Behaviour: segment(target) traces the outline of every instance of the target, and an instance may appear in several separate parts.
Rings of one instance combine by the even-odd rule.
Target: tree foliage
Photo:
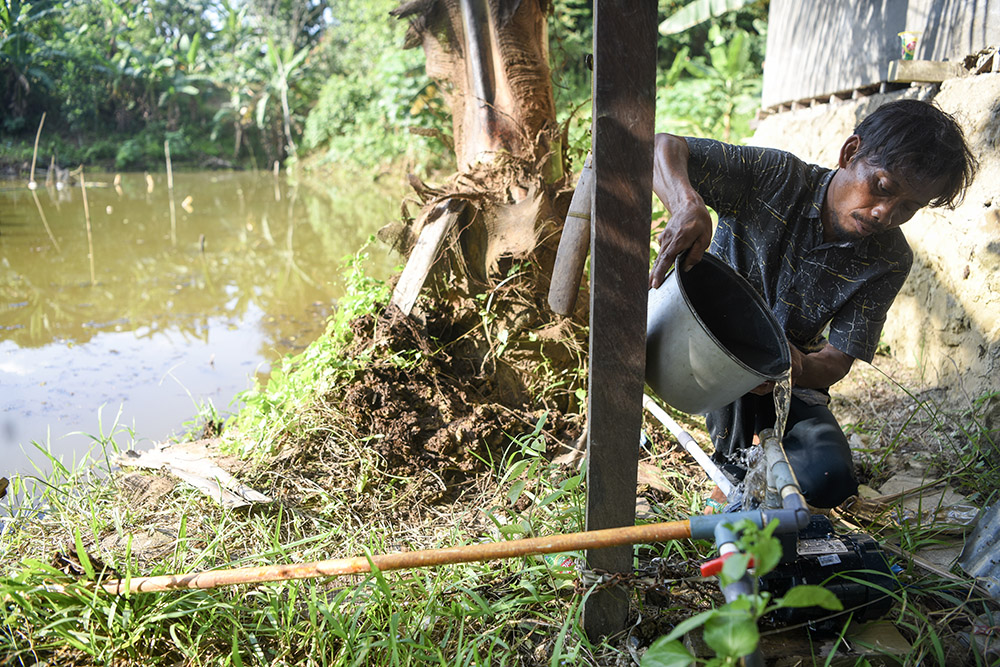
[[[401,49],[406,25],[388,14],[399,3],[389,0],[0,0],[0,134],[29,144],[43,112],[48,115],[41,149],[75,161],[102,160],[124,169],[161,163],[163,138],[170,132],[172,152],[178,161],[199,154],[262,166],[299,154],[319,155],[330,161],[374,165],[402,157],[412,164],[445,165],[451,158],[451,126],[441,93],[425,74],[420,51]],[[681,32],[659,35],[658,130],[739,140],[749,132],[747,122],[758,97],[767,4],[758,0]],[[591,76],[586,58],[593,48],[593,4],[588,0],[553,0],[549,20],[549,52],[555,103],[571,157],[583,156],[589,146]],[[685,0],[659,0],[661,21],[690,6]]]
[[[423,56],[418,51],[401,49],[406,26],[388,15],[397,4],[394,0],[344,0],[338,3],[337,19],[327,28],[326,39],[329,45],[331,72],[319,90],[318,97],[305,122],[303,142],[307,150],[320,153],[325,160],[333,162],[352,162],[370,165],[402,157],[409,162],[428,161],[437,167],[451,158],[448,150],[437,150],[447,143],[450,124],[440,96],[424,72]]]
[[[260,155],[267,160],[282,159],[294,151],[306,114],[328,69],[323,38],[328,21],[326,0],[304,2],[207,0],[48,0],[33,4],[4,0],[0,26],[0,86],[5,92],[3,132],[31,132],[44,110],[57,130],[89,138],[114,133],[130,135],[124,151],[115,156],[120,168],[143,156],[144,134],[155,135],[161,144],[164,132],[182,132],[192,141],[232,141],[233,155]]]

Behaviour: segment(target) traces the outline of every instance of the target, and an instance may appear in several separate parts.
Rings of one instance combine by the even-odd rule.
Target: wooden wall
[[[886,81],[890,61],[899,59],[901,50],[898,33],[904,30],[922,31],[916,54],[917,59],[959,61],[987,46],[1000,46],[1000,0],[771,0],[761,107],[765,109],[800,100],[826,96]]]

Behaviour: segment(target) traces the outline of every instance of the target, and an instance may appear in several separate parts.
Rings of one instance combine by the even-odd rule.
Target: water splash
[[[790,409],[790,404],[792,395],[791,368],[789,368],[781,377],[776,380],[773,392],[772,391],[776,415],[776,419],[774,429],[775,436],[779,442],[783,442],[783,438],[787,420]]]
[[[747,473],[743,481],[743,508],[747,509],[763,505],[767,506],[772,500],[768,498],[767,474],[767,463],[763,451],[762,444],[754,444],[746,449],[743,455]],[[782,443],[791,401],[791,368],[777,379],[772,393],[775,408],[776,420],[774,427],[774,437]]]
[[[767,486],[766,482],[767,474],[766,461],[761,444],[753,444],[743,451],[742,456],[747,472],[742,482],[742,509],[752,509],[762,504],[765,496]]]

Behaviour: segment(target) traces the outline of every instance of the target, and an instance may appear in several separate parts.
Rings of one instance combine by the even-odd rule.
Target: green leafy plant
[[[504,536],[516,538],[583,530],[583,473],[564,476],[546,455],[546,439],[543,434],[546,418],[542,415],[532,432],[513,439],[508,455],[501,468],[500,487],[505,490],[505,497],[510,506],[527,505],[515,523],[505,522],[498,517],[498,507],[487,514]]]
[[[726,559],[719,577],[721,586],[725,587],[741,579],[747,572],[750,562],[754,564],[754,594],[743,595],[721,607],[700,613],[678,624],[671,633],[655,641],[643,656],[641,663],[642,667],[681,667],[700,663],[679,641],[684,635],[700,627],[707,645],[716,653],[716,657],[702,663],[711,667],[739,664],[740,659],[756,650],[759,643],[758,620],[779,608],[816,606],[835,611],[843,610],[843,606],[833,593],[821,586],[803,585],[793,587],[782,597],[774,598],[767,591],[759,591],[755,582],[775,568],[781,557],[781,545],[773,535],[778,523],[774,521],[762,529],[745,519],[730,527],[740,534],[739,546],[741,551]]]
[[[423,54],[418,50],[400,48],[407,25],[390,17],[389,12],[399,4],[393,0],[349,0],[338,4],[335,21],[327,27],[321,49],[330,71],[318,84],[303,127],[302,142],[304,148],[313,153],[318,165],[348,163],[381,169],[391,162],[405,162],[427,171],[446,167],[453,161],[451,145],[451,120],[438,87],[426,74]]]
[[[1,0],[0,5],[0,89],[3,93],[4,105],[7,109],[4,120],[4,129],[9,132],[21,129],[29,98],[33,89],[52,90],[55,84],[46,66],[51,57],[61,55],[54,49],[33,29],[33,25],[57,11],[58,3],[48,0],[36,0],[32,3],[19,0]]]
[[[708,31],[709,46],[707,59],[702,56],[692,57],[686,47],[678,53],[669,70],[660,75],[660,92],[657,111],[658,121],[667,131],[712,137],[731,142],[749,135],[749,120],[758,104],[761,85],[761,74],[751,58],[751,38],[749,32],[738,27],[725,32],[715,23]]]

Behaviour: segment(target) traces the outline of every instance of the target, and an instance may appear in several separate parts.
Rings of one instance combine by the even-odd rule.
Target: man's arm
[[[804,354],[791,344],[792,370],[792,385],[807,388],[824,389],[829,387],[845,377],[851,368],[855,358],[835,348],[832,344],[828,343],[822,349],[814,353]]]
[[[683,138],[667,134],[656,134],[654,147],[653,191],[669,211],[670,217],[666,227],[659,237],[660,250],[650,275],[650,287],[659,288],[679,253],[689,250],[684,269],[689,268],[701,260],[703,254],[710,244],[712,233],[711,217],[702,198],[691,185],[687,170],[689,154],[687,144]]]
[[[791,353],[791,368],[792,386],[816,389],[826,389],[845,377],[851,369],[855,358],[839,350],[827,342],[824,348],[814,353],[805,354],[793,345],[789,345]],[[772,392],[775,382],[766,382],[751,390],[751,393],[763,396]]]

